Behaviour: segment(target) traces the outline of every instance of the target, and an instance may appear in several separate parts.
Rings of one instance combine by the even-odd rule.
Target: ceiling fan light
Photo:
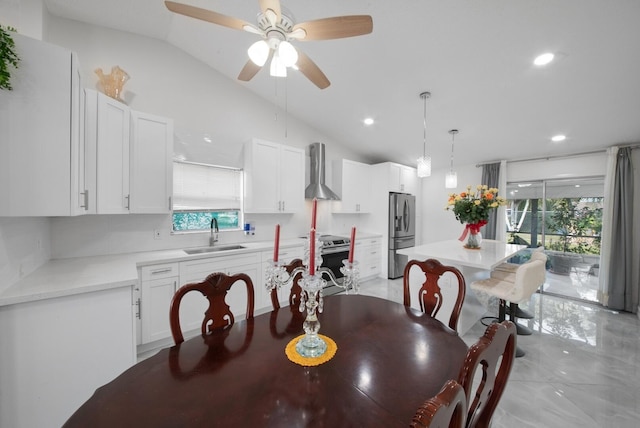
[[[261,40],[254,43],[249,47],[248,52],[249,57],[254,64],[261,67],[265,64],[268,58],[270,49],[266,41]]]
[[[445,175],[445,187],[449,189],[458,187],[457,186],[457,174],[455,171],[451,171]]]
[[[429,177],[431,174],[431,158],[432,157],[424,155],[426,156],[421,156],[417,161],[417,176],[420,178]]]
[[[287,75],[286,66],[282,62],[277,51],[273,56],[270,66],[270,75],[274,77],[286,77]]]
[[[298,55],[297,51],[294,46],[290,43],[286,41],[281,41],[278,48],[278,53],[280,60],[285,67],[290,67],[296,64],[298,59]]]

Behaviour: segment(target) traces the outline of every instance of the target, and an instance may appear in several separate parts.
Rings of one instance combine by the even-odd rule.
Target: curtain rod
[[[569,154],[544,156],[535,158],[520,159],[512,160],[507,160],[506,163],[514,163],[534,161],[541,160],[546,160],[566,158],[582,156],[600,153],[606,152],[607,149],[602,149],[598,150],[585,152]],[[618,146],[618,148],[629,148],[633,149],[640,148],[640,144],[631,144],[633,145]],[[501,161],[493,161],[491,162],[485,162],[476,164],[477,169],[478,168],[488,164],[498,163]]]

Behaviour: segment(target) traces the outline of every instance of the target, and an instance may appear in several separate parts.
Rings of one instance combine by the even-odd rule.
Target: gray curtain
[[[485,184],[491,188],[498,188],[499,186],[500,162],[496,163],[483,165],[481,184]],[[482,232],[482,237],[488,239],[496,239],[496,234],[497,216],[498,210],[495,209],[490,211],[488,224],[484,226]],[[506,189],[499,189],[504,193]]]
[[[635,312],[637,306],[633,299],[633,268],[634,268],[632,251],[633,237],[633,168],[631,160],[631,148],[619,148],[614,179],[614,191],[611,202],[613,215],[611,231],[612,238],[611,251],[608,256],[611,268],[608,274],[609,295],[608,306],[613,309]]]

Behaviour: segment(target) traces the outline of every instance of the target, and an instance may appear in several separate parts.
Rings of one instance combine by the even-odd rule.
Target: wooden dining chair
[[[208,275],[204,281],[197,283],[192,283],[184,285],[177,290],[172,299],[170,307],[170,326],[172,335],[176,344],[180,344],[184,341],[183,334],[180,326],[179,309],[182,298],[188,293],[192,291],[198,291],[209,300],[209,305],[204,315],[201,329],[202,335],[206,335],[207,333],[216,329],[230,327],[234,322],[234,316],[225,300],[226,296],[232,285],[239,281],[243,281],[246,287],[247,293],[246,319],[253,318],[254,306],[254,288],[251,278],[247,275],[242,273],[229,276],[223,273],[216,272]]]
[[[410,425],[411,428],[464,428],[466,420],[467,412],[466,396],[463,388],[456,380],[448,380],[437,395],[429,399],[419,407]]]
[[[457,296],[449,318],[448,325],[451,329],[456,330],[458,321],[462,308],[465,296],[466,288],[464,277],[458,269],[452,266],[445,266],[435,259],[428,259],[424,261],[410,260],[405,267],[403,278],[404,300],[404,305],[410,307],[411,303],[410,276],[410,271],[413,266],[419,267],[425,275],[425,280],[418,291],[418,298],[420,305],[420,309],[424,312],[433,317],[437,315],[443,305],[443,295],[438,281],[447,272],[451,272],[457,281]]]
[[[302,288],[298,284],[298,280],[302,278],[302,273],[300,270],[292,279],[289,297],[289,306],[296,309],[300,302],[302,292]],[[302,259],[295,258],[288,264],[284,266],[288,274],[292,273],[294,269],[304,266]],[[280,309],[280,305],[278,297],[278,289],[274,287],[271,291],[271,301],[274,310]]]
[[[468,406],[466,428],[486,428],[490,426],[491,419],[506,386],[514,361],[517,335],[515,325],[510,321],[502,321],[504,322],[491,324],[477,343],[470,347],[457,380],[464,389]],[[478,369],[482,370],[482,376],[478,385],[473,385],[474,378]]]

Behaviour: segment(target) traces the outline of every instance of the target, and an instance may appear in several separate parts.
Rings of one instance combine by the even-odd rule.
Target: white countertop
[[[38,269],[0,293],[0,307],[4,306],[103,290],[134,285],[138,283],[138,268],[142,266],[226,256],[251,252],[272,251],[273,241],[261,241],[259,242],[242,242],[242,249],[203,253],[190,255],[179,249],[135,253],[50,260]],[[306,240],[302,238],[282,239],[279,247],[284,249],[304,245]],[[382,235],[358,231],[356,238],[364,239],[379,237]],[[224,243],[217,246],[232,245]]]
[[[463,242],[456,240],[441,241],[405,249],[396,250],[398,254],[406,255],[411,259],[424,260],[430,258],[436,259],[442,262],[460,266],[489,270],[511,257],[527,246],[523,245],[507,244],[506,242],[484,239],[482,241],[480,249],[468,249],[463,246]]]
[[[180,249],[112,255],[50,260],[38,269],[0,293],[0,307],[4,306],[109,289],[135,285],[138,281],[138,267],[166,263],[225,256],[236,254],[269,250],[273,250],[273,242],[264,241],[252,243],[241,243],[246,248],[217,252],[213,252],[190,255]],[[280,248],[286,248],[304,245],[305,239],[295,238],[280,241]]]

